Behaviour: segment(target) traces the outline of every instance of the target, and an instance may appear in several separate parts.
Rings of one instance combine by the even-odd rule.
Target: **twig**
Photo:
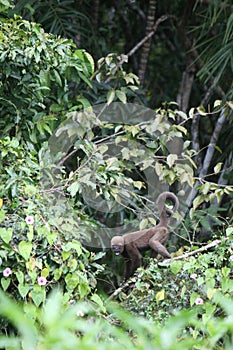
[[[203,165],[200,172],[199,177],[201,179],[205,177],[207,175],[209,167],[213,157],[218,138],[222,129],[224,124],[227,117],[226,108],[224,107],[221,112],[220,115],[217,120],[215,126],[215,128],[211,137],[210,143],[209,144],[203,161]],[[198,191],[197,186],[197,182],[192,189],[189,196],[187,200],[188,206],[192,203]]]
[[[186,253],[177,257],[176,257],[169,259],[163,260],[163,261],[158,263],[158,265],[161,265],[172,262],[172,261],[177,260],[185,259],[198,253],[208,250],[208,249],[218,245],[223,241],[221,240],[214,240],[214,241],[200,248],[188,253]],[[225,240],[227,239],[226,237]]]
[[[137,44],[125,55],[124,53],[122,56],[124,58],[120,59],[112,73],[112,75],[115,75],[119,68],[125,62],[127,62],[127,58],[133,55],[140,47],[144,45],[144,43],[152,37],[155,33],[156,32],[159,25],[161,23],[169,18],[175,18],[175,16],[171,15],[163,15],[165,16],[161,16],[156,22],[154,26],[152,31],[147,35]],[[111,77],[109,77],[105,80],[105,84],[109,83],[109,82],[111,79]]]
[[[151,38],[155,33],[156,32],[159,25],[163,22],[169,18],[176,18],[172,15],[163,15],[165,16],[161,16],[156,22],[154,26],[152,31],[147,35],[126,54],[126,56],[130,57],[131,56],[142,46],[143,46],[145,42]]]
[[[135,283],[135,280],[132,279],[134,278],[127,280],[125,283],[118,288],[111,294],[107,300],[108,301],[113,299],[114,298],[124,290],[122,289],[124,289],[130,285],[131,284]]]

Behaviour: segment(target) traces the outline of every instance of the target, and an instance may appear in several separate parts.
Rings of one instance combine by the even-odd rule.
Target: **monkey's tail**
[[[166,201],[169,200],[173,203],[173,208],[171,209],[167,208],[166,211],[171,214],[172,214],[178,209],[179,205],[179,201],[177,197],[174,193],[166,191],[164,192],[163,192],[158,196],[157,201],[156,201],[159,212],[161,213],[164,208],[166,205]]]

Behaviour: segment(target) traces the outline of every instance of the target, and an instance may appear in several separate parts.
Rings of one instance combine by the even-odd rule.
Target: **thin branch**
[[[171,262],[175,260],[180,260],[185,259],[191,256],[196,255],[196,254],[207,250],[218,245],[223,241],[221,240],[214,240],[214,241],[200,248],[188,253],[186,253],[177,257],[176,257],[169,259],[163,260],[162,262],[158,262],[158,265],[163,265]],[[223,239],[226,240],[227,238]]]
[[[121,57],[122,57],[117,64],[117,65],[114,70],[113,69],[112,75],[115,75],[119,68],[120,66],[121,68],[122,64],[128,61],[128,57],[132,56],[135,52],[143,46],[145,42],[151,38],[155,33],[156,32],[159,25],[163,22],[169,18],[175,18],[175,16],[171,15],[163,15],[165,16],[161,16],[156,22],[154,26],[152,31],[147,35],[137,44],[126,54],[122,54]],[[111,79],[111,77],[109,77],[105,80],[105,84],[109,83]]]
[[[204,178],[207,174],[209,167],[213,157],[217,141],[220,133],[223,127],[225,121],[227,117],[226,108],[223,108],[218,119],[216,123],[215,128],[211,137],[210,143],[209,143],[206,154],[204,158],[202,167],[199,176],[200,179]],[[189,196],[187,200],[188,206],[192,203],[198,191],[197,188],[197,182],[192,189]]]
[[[203,166],[199,176],[202,178],[203,177],[207,174],[215,149],[216,144],[220,133],[222,129],[224,123],[227,117],[226,108],[223,108],[217,121],[215,127],[214,131],[211,137],[211,138],[205,157],[203,162]]]
[[[111,300],[121,293],[123,290],[131,284],[135,283],[135,281],[132,277],[131,279],[127,280],[127,282],[126,282],[118,288],[111,294],[107,300],[107,301]]]
[[[156,22],[154,26],[152,31],[149,33],[137,44],[126,54],[128,57],[132,56],[137,50],[143,46],[145,42],[151,38],[155,33],[156,32],[158,27],[161,23],[165,21],[169,18],[176,18],[172,15],[163,15],[165,16],[161,16]]]

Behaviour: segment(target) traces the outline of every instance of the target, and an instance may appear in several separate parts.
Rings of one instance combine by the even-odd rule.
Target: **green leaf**
[[[23,284],[24,280],[24,275],[22,271],[18,271],[14,274],[16,274],[17,279],[19,283],[19,284]]]
[[[130,150],[128,148],[124,147],[121,151],[123,159],[128,160],[130,159]]]
[[[7,228],[0,228],[0,236],[4,242],[8,244],[12,238],[13,229],[11,228],[5,229]]]
[[[178,274],[180,271],[183,265],[181,261],[173,261],[170,265],[171,270],[174,274]]]
[[[227,236],[231,236],[233,233],[233,227],[228,227],[226,230],[226,234]]]
[[[218,107],[222,104],[222,100],[215,100],[214,104],[214,108]]]
[[[78,70],[78,74],[83,81],[91,88],[92,88],[92,85],[90,81],[84,74],[79,71]]]
[[[47,239],[50,246],[56,241],[58,234],[57,232],[49,232],[47,236]]]
[[[115,97],[115,90],[113,89],[111,90],[109,90],[107,94],[107,104],[110,105],[113,101]]]
[[[198,206],[202,203],[203,203],[204,199],[203,196],[199,195],[201,196],[198,196],[194,199],[193,204],[194,211],[196,209],[197,209]]]
[[[69,273],[65,278],[66,285],[68,290],[73,291],[77,286],[79,282],[79,276],[77,274],[73,274]]]
[[[59,268],[55,269],[53,273],[54,277],[54,278],[57,282],[60,278],[63,272],[63,269],[62,268]]]
[[[5,210],[0,210],[0,224],[5,218]]]
[[[68,242],[63,249],[65,250],[63,251],[71,251],[69,250],[74,249],[77,253],[79,257],[82,253],[82,250],[80,242],[73,240],[72,242]]]
[[[209,113],[206,112],[204,107],[203,106],[199,106],[197,109],[198,113],[202,116],[205,116]]]
[[[164,289],[156,293],[156,301],[158,305],[158,302],[164,300],[165,296],[165,292]]]
[[[176,161],[177,161],[178,157],[176,154],[169,154],[167,157],[167,163],[170,168],[173,166]]]
[[[195,292],[192,292],[190,298],[190,306],[193,306],[196,299],[200,297],[200,295]]]
[[[34,232],[33,225],[29,225],[27,235],[28,241],[30,241],[31,242],[34,236]]]
[[[31,242],[21,241],[18,246],[19,252],[25,260],[28,260],[30,256],[32,249],[32,244]]]
[[[40,82],[42,86],[46,86],[49,87],[50,85],[50,76],[49,71],[47,71],[41,70],[39,74],[39,76]]]
[[[7,290],[9,286],[11,281],[10,278],[1,278],[1,284],[4,291],[6,291]]]
[[[233,111],[233,102],[231,101],[227,101],[226,103]]]
[[[21,282],[18,286],[18,288],[19,292],[23,299],[24,298],[25,298],[28,293],[30,289],[30,285],[28,284],[21,284]]]
[[[86,59],[88,60],[90,69],[89,68],[89,73],[92,74],[94,73],[95,65],[93,57],[87,52],[85,50],[84,54]]]
[[[127,98],[125,93],[124,92],[120,90],[116,90],[116,95],[121,102],[125,104],[127,102]]]
[[[144,219],[140,222],[139,229],[141,230],[145,229],[148,224],[148,219]]]
[[[41,226],[37,226],[37,234],[41,237],[47,237],[48,233],[49,235],[50,230],[49,225],[43,225]]]
[[[90,288],[88,284],[89,283],[83,283],[83,282],[79,284],[78,288],[80,296],[80,299],[83,299],[86,295],[90,293]]]
[[[104,304],[102,300],[99,295],[95,294],[93,294],[90,299],[98,305],[101,309],[101,311],[105,313],[106,311],[106,307],[105,309]]]
[[[71,196],[74,197],[77,193],[80,187],[79,181],[78,183],[77,181],[73,183],[67,188],[68,192],[70,192]]]
[[[215,174],[220,172],[221,168],[222,168],[222,164],[224,163],[220,162],[219,163],[218,162],[214,168],[214,172]]]
[[[71,253],[70,251],[63,251],[62,254],[62,260],[65,261],[66,260],[70,257]]]
[[[40,286],[38,285],[34,285],[33,289],[30,294],[31,294],[32,299],[34,303],[37,307],[45,300],[46,294],[45,287]]]
[[[62,86],[62,81],[59,73],[56,69],[52,69],[54,70],[52,71],[56,82],[61,88]]]

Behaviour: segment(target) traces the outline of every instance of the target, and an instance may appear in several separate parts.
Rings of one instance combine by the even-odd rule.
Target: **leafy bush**
[[[166,319],[179,310],[184,310],[190,307],[196,308],[200,303],[205,310],[201,313],[204,320],[212,315],[219,315],[219,311],[214,300],[214,295],[217,293],[228,296],[233,294],[232,269],[233,261],[232,228],[227,228],[227,237],[222,237],[222,242],[216,241],[216,245],[211,251],[187,258],[184,260],[175,260],[168,265],[164,263],[157,264],[152,260],[146,270],[141,269],[136,279],[131,281],[135,283],[133,289],[126,293],[121,293],[121,300],[128,309],[146,317],[164,323]]]
[[[202,349],[231,344],[227,334],[231,329],[225,304],[231,300],[232,287],[231,278],[231,234],[212,252],[184,262],[172,262],[170,268],[159,267],[153,263],[135,281],[135,288],[127,294],[121,294],[122,304],[130,310],[163,324],[163,328],[142,318],[135,321],[135,317],[113,305],[104,304],[97,291],[97,278],[104,270],[104,278],[109,275],[98,261],[106,253],[89,252],[81,242],[91,232],[98,248],[103,246],[99,228],[108,229],[107,221],[118,222],[123,226],[128,221],[134,225],[134,213],[138,214],[136,225],[142,229],[155,223],[153,194],[146,196],[146,186],[152,185],[143,181],[143,173],[149,169],[153,175],[157,175],[160,182],[174,186],[192,187],[194,182],[193,159],[194,151],[189,148],[190,142],[185,140],[187,133],[184,124],[194,117],[194,111],[188,116],[171,104],[156,110],[152,117],[130,125],[112,120],[104,121],[90,108],[80,112],[83,107],[89,107],[92,102],[105,102],[104,111],[115,101],[121,101],[120,111],[125,117],[127,97],[135,96],[138,80],[134,74],[125,72],[122,67],[125,58],[111,54],[99,60],[95,72],[92,57],[83,50],[77,50],[72,42],[46,34],[38,25],[15,17],[1,21],[0,54],[1,131],[0,194],[0,258],[1,288],[19,303],[24,302],[23,307],[17,305],[1,292],[0,296],[3,334],[11,334],[11,337],[0,337],[0,346],[11,349],[32,349],[36,347],[43,349],[65,349],[77,347],[82,349],[135,348],[186,349],[197,348],[197,339]],[[90,208],[84,201],[85,193],[95,193],[94,200],[100,202],[104,199],[109,207],[118,202],[124,209],[116,220],[117,215],[101,217],[97,210]],[[223,195],[227,190],[206,182],[199,187],[202,192],[194,202],[194,210],[215,196]],[[68,139],[74,142],[67,148],[56,149],[53,142],[57,134],[62,135],[62,146]],[[167,140],[171,141],[181,139],[181,148],[178,155],[167,147]],[[195,219],[205,225],[204,217],[193,210],[190,214],[190,227]],[[106,151],[120,145],[120,158],[109,156]],[[175,299],[178,316],[171,316]],[[57,288],[61,291],[48,297],[48,293]],[[41,186],[48,178],[49,188]],[[64,163],[64,159],[69,160],[71,164]],[[192,311],[183,311],[191,306]],[[176,120],[183,120],[177,125]]]
[[[37,24],[24,21],[20,18],[16,17],[11,19],[1,21],[0,27],[1,31],[0,50],[1,83],[0,88],[1,97],[0,101],[1,105],[1,131],[3,135],[13,129],[15,134],[30,131],[30,140],[36,142],[39,134],[51,133],[51,128],[58,115],[53,114],[59,112],[61,117],[61,112],[68,109],[72,100],[81,106],[83,102],[79,102],[79,97],[84,86],[91,86],[90,78],[94,70],[94,63],[91,56],[87,54],[84,50],[77,50],[72,42],[66,39],[56,38],[52,35],[45,33],[41,27]]]
[[[164,350],[223,349],[230,350],[233,345],[231,334],[232,330],[232,322],[233,304],[228,296],[224,296],[220,293],[216,293],[213,298],[222,316],[217,318],[213,316],[211,305],[207,304],[197,306],[191,310],[183,311],[172,317],[162,328],[155,323],[128,313],[117,305],[106,303],[106,308],[98,298],[93,298],[93,302],[85,303],[79,303],[70,306],[64,305],[62,295],[59,291],[54,291],[47,300],[43,308],[39,309],[31,305],[24,305],[24,309],[8,298],[1,291],[0,296],[1,306],[0,315],[11,322],[16,334],[12,333],[8,336],[0,335],[0,346],[9,350],[16,350],[20,349],[29,350],[38,348],[42,350],[51,349],[59,349],[63,350],[72,348],[85,349],[119,349],[119,347],[126,349],[149,349],[154,348]]]

